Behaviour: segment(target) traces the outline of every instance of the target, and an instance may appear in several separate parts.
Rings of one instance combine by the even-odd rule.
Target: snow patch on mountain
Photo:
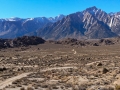
[[[17,21],[21,20],[21,18],[15,17],[10,17],[12,18],[7,18],[4,20],[9,21]]]

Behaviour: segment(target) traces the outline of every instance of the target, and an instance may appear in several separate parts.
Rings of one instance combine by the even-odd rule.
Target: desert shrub
[[[104,88],[100,88],[100,90],[114,90],[114,88],[112,87],[102,87]]]
[[[48,85],[43,85],[40,87],[44,88],[48,88]]]
[[[20,90],[25,90],[25,88],[23,87],[21,87]]]
[[[84,87],[80,87],[82,86],[75,85],[75,86],[71,88],[74,90],[86,90],[86,88]]]
[[[27,87],[27,90],[35,90],[31,87]]]
[[[54,89],[59,89],[59,87],[55,86],[51,87]]]
[[[38,86],[36,85],[33,86],[35,87],[33,88],[38,89]]]
[[[8,69],[5,67],[2,68],[0,68],[0,71],[4,71]]]
[[[120,85],[116,85],[115,88],[115,90],[120,90]]]
[[[103,68],[103,72],[102,70],[103,74],[106,74],[109,70],[105,68]]]

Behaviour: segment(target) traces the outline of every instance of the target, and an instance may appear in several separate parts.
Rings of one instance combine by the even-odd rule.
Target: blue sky
[[[109,13],[110,12],[116,12],[120,11],[120,0],[0,0],[0,18],[18,17],[22,18],[33,17],[41,17],[43,16],[48,17],[52,17],[56,16],[60,14],[69,15],[67,14],[73,13],[79,11],[81,11],[87,8],[92,6],[96,6],[96,7],[101,9]]]

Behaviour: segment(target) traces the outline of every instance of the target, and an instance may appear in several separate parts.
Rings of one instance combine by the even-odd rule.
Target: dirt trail
[[[75,66],[70,66],[66,67],[55,67],[46,69],[40,70],[43,72],[52,70],[59,69],[57,70],[63,69],[67,69],[72,68],[77,69],[77,67]]]
[[[28,73],[24,73],[14,77],[8,79],[0,83],[0,89],[2,89],[11,84],[12,84],[12,82],[18,79],[25,77],[30,74],[32,73],[30,72]]]
[[[87,65],[91,65],[95,63],[104,62],[109,61],[111,60],[99,60],[101,61],[96,61],[85,64]]]
[[[11,85],[13,81],[18,80],[16,79],[20,79],[27,76],[28,75],[32,73],[30,72],[28,73],[24,73],[14,77],[8,79],[0,83],[0,89],[2,89],[9,85]],[[48,68],[41,70],[42,72],[56,69],[61,69],[74,68],[76,69],[78,67],[54,67],[52,68]]]

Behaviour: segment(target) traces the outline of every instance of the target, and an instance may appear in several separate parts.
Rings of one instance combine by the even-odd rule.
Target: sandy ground
[[[41,72],[49,71],[52,70],[56,70],[67,69],[72,68],[77,69],[77,67],[76,66],[72,67],[74,66],[69,67],[71,66],[67,67],[57,67],[49,68],[41,70]]]
[[[2,89],[9,85],[11,85],[13,81],[14,81],[21,78],[25,77],[30,74],[31,74],[31,72],[29,73],[23,73],[19,75],[8,79],[0,83],[0,89]]]
[[[32,73],[33,72],[28,72],[30,73],[23,73],[19,75],[8,79],[0,83],[0,89],[2,89],[9,85],[11,85],[13,81],[18,80],[16,79],[20,79],[27,76],[28,75]],[[41,70],[41,72],[43,72],[52,70],[56,69],[54,70],[59,69],[65,69],[72,68],[77,69],[77,67],[71,67],[73,66],[69,67],[55,67]]]
[[[78,87],[86,88],[86,90],[100,90],[97,88],[101,88],[101,90],[110,90],[108,89],[103,89],[100,87],[109,88],[109,85],[110,86],[114,87],[115,85],[120,83],[120,65],[120,45],[107,46],[89,47],[83,47],[65,46],[61,45],[45,44],[47,45],[30,46],[32,47],[21,52],[21,48],[14,48],[4,49],[0,51],[0,65],[7,68],[7,70],[2,71],[1,69],[0,74],[0,85],[0,89],[5,88],[6,86],[7,90],[20,90],[20,88],[25,86],[26,87],[30,85],[35,88],[35,87],[39,88],[33,90],[38,90],[41,88],[42,90],[46,90],[50,88],[53,88],[51,90],[54,90],[53,87],[54,88],[61,87],[55,90],[69,90],[71,87],[71,90],[82,90],[84,89],[72,89],[75,87],[74,86],[78,85]],[[12,82],[16,82],[13,85]],[[44,89],[42,89],[46,87],[48,88]],[[36,48],[40,48],[39,50]],[[26,73],[29,72],[31,73]]]

